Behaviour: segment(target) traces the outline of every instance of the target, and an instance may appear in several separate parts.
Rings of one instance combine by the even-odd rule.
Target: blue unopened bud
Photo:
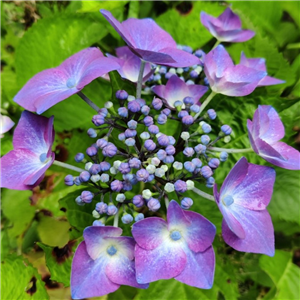
[[[125,132],[125,137],[128,138],[132,138],[136,136],[137,135],[137,131],[133,129],[126,129]]]
[[[207,112],[208,115],[211,120],[214,120],[215,119],[217,115],[214,109],[209,109]]]
[[[173,76],[177,76],[175,74],[171,72],[167,72],[165,75],[166,80],[167,79],[169,79]]]
[[[130,168],[132,168],[139,169],[141,165],[141,161],[137,158],[134,158],[130,159],[128,163],[129,163]]]
[[[187,186],[186,182],[181,180],[177,180],[174,184],[175,190],[178,192],[183,193],[187,191]]]
[[[111,143],[107,143],[109,144],[102,149],[102,153],[104,156],[111,157],[115,156],[117,153],[117,149],[115,145]]]
[[[106,117],[108,113],[108,112],[107,108],[101,108],[100,110],[99,108],[98,115],[99,115],[103,117]]]
[[[142,114],[147,115],[148,115],[150,111],[150,107],[146,105],[145,105],[143,106],[142,106],[141,110]]]
[[[176,100],[174,103],[174,108],[175,106],[176,110],[180,112],[182,108],[183,104],[183,102],[179,100]]]
[[[158,98],[154,98],[152,102],[152,105],[155,110],[160,110],[162,108],[163,104],[162,100]]]
[[[76,203],[80,206],[84,206],[85,204],[82,200],[80,196],[78,196],[75,200]]]
[[[204,178],[208,178],[212,176],[213,174],[213,172],[209,166],[203,166],[201,169],[201,173]]]
[[[148,176],[149,178],[149,173],[148,171],[144,169],[139,169],[141,170],[138,170],[136,174],[136,178],[138,181],[147,182]]]
[[[147,205],[150,211],[156,212],[156,211],[160,209],[161,206],[159,200],[155,198],[150,198],[150,199],[147,203]]]
[[[202,135],[200,139],[202,144],[206,145],[209,144],[210,140],[210,137],[207,135]]]
[[[190,114],[185,110],[183,110],[178,113],[178,118],[184,118],[182,117],[187,116]]]
[[[129,164],[127,163],[122,162],[119,167],[118,170],[121,172],[119,173],[125,174],[129,173],[131,170]]]
[[[100,163],[101,171],[104,172],[109,170],[111,166],[110,163],[103,161],[105,162],[102,162]]]
[[[133,220],[133,219],[132,215],[128,214],[124,214],[121,219],[122,223],[125,224],[130,224]]]
[[[175,138],[172,136],[168,136],[169,140],[169,144],[172,145],[174,145],[176,142]]]
[[[193,205],[193,200],[190,198],[186,197],[182,199],[181,202],[181,206],[182,208],[187,210],[188,209]]]
[[[136,215],[135,218],[135,222],[137,222],[144,219],[144,214],[142,213],[140,213]]]
[[[118,135],[118,139],[121,141],[125,141],[126,138],[125,133],[121,133]]]
[[[163,134],[161,134],[157,139],[159,145],[160,145],[165,147],[169,145],[169,139],[167,135]]]
[[[142,207],[145,203],[145,202],[142,196],[140,195],[135,195],[132,200],[133,204],[138,208]]]
[[[208,179],[207,177],[206,185],[208,188],[212,188],[214,186],[215,180],[213,177],[209,177]]]
[[[73,186],[74,184],[74,179],[72,175],[67,175],[64,179],[65,185],[69,186]]]
[[[90,167],[89,172],[93,175],[95,175],[99,173],[100,171],[101,173],[101,168],[100,164],[94,164]]]
[[[184,104],[187,106],[192,106],[194,103],[194,101],[192,97],[185,97],[183,100]]]
[[[194,113],[198,113],[200,110],[200,106],[195,104],[190,107],[190,111]]]
[[[118,208],[114,205],[113,204],[109,204],[107,208],[107,215],[114,215],[118,212]]]
[[[87,171],[84,171],[80,173],[79,178],[81,182],[88,182],[90,178],[91,174]]]
[[[84,159],[84,154],[82,153],[77,153],[75,157],[75,161],[79,163],[80,162]]]
[[[191,54],[193,51],[193,49],[189,46],[183,45],[182,48],[182,50]]]
[[[120,107],[119,109],[118,107],[118,112],[119,116],[124,117],[122,118],[127,118],[128,116],[128,111],[126,107]]]
[[[159,129],[158,126],[154,125],[152,125],[148,127],[148,131],[152,134],[156,134],[159,133]]]
[[[133,138],[129,138],[125,140],[125,144],[130,147],[134,146],[135,144],[135,139]]]
[[[110,186],[112,191],[116,192],[120,192],[122,190],[123,186],[122,182],[118,180],[113,180],[115,181],[112,181]]]
[[[94,196],[94,194],[92,192],[88,191],[84,191],[80,194],[82,195],[80,196],[82,201],[86,203],[91,203]]]
[[[182,119],[182,123],[186,125],[192,125],[194,121],[194,118],[192,116],[188,115],[184,116]]]
[[[198,77],[199,75],[199,74],[196,70],[192,70],[189,75],[190,75],[190,77],[194,79]]]
[[[201,127],[204,133],[210,133],[212,129],[210,125],[206,123],[203,123]]]
[[[199,58],[203,57],[204,55],[205,57],[205,52],[203,50],[199,49],[195,51],[194,55],[198,57]]]
[[[204,81],[204,85],[209,86],[209,82],[206,76],[203,80]]]
[[[96,143],[97,147],[101,149],[102,149],[106,146],[108,145],[108,141],[105,139],[98,139]]]
[[[129,111],[130,111],[134,113],[135,113],[139,112],[141,108],[140,104],[137,100],[133,100],[133,101],[128,102],[128,107]]]
[[[167,121],[167,116],[165,114],[161,114],[159,115],[158,115],[157,119],[157,123],[161,125],[165,124]]]
[[[161,79],[161,75],[160,74],[156,74],[155,76],[154,74],[153,80],[155,81],[159,81]]]
[[[161,113],[167,116],[169,116],[171,112],[171,110],[167,108],[166,108],[162,110]]]
[[[202,145],[203,144],[198,144],[198,145],[194,147],[194,148],[196,152],[196,153],[201,154],[205,153],[206,149],[206,146]]]
[[[137,128],[137,122],[134,120],[130,120],[127,124],[127,125],[129,129],[133,129],[133,130]]]
[[[100,180],[101,182],[105,183],[109,181],[109,175],[105,173],[103,173],[102,175],[101,173]]]
[[[148,151],[152,151],[155,150],[156,146],[156,144],[152,141],[154,140],[149,139],[145,141],[144,146]]]
[[[144,140],[145,140],[150,138],[150,134],[147,132],[142,132],[140,135],[140,137]]]
[[[153,125],[154,121],[153,123],[153,118],[149,116],[146,116],[143,121],[144,124],[148,127],[152,125]]]
[[[228,153],[224,151],[223,150],[220,154],[220,160],[221,162],[225,162],[226,161],[228,157]]]
[[[224,125],[222,126],[221,127],[221,131],[226,135],[230,135],[232,132],[232,130],[230,126],[228,125]]]
[[[95,210],[100,214],[106,214],[107,212],[107,207],[108,207],[106,203],[102,202],[98,202],[96,205]]]
[[[125,194],[121,193],[116,196],[116,201],[120,202],[121,203],[125,201],[126,199],[126,198]]]
[[[117,99],[122,100],[126,100],[128,97],[128,93],[124,90],[120,90],[116,91],[116,95],[115,93]]]
[[[193,148],[191,147],[187,147],[183,150],[183,154],[188,157],[189,157],[193,156],[195,152]]]
[[[103,116],[101,115],[94,115],[92,119],[93,124],[96,126],[100,126],[104,124],[105,122],[105,120]]]
[[[105,224],[100,220],[95,220],[92,225],[95,226],[105,226]]]
[[[88,136],[91,136],[89,137],[93,138],[97,137],[97,133],[93,128],[89,128],[87,132]]]
[[[165,159],[167,155],[166,151],[165,151],[161,149],[157,152],[156,156],[157,154],[157,158],[161,160]]]
[[[93,146],[89,147],[88,147],[86,151],[86,154],[91,157],[97,155],[97,148]]]
[[[74,184],[78,186],[82,184],[81,183],[79,176],[77,177],[75,177],[74,182]]]
[[[192,161],[193,165],[194,164],[196,168],[200,168],[202,165],[202,163],[200,159],[199,158],[196,158],[192,159]]]
[[[165,149],[166,153],[169,155],[174,155],[176,152],[176,150],[174,146],[170,145],[168,145]]]
[[[192,162],[188,161],[184,162],[184,168],[189,172],[193,173],[196,167]]]
[[[215,169],[216,167],[217,169],[220,163],[219,159],[215,158],[212,158],[208,163],[209,167],[213,168]]]

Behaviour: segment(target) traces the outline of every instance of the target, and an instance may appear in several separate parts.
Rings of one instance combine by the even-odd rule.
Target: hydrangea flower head
[[[240,61],[240,65],[244,65],[245,66],[256,70],[259,71],[267,72],[265,61],[265,59],[263,58],[247,58],[243,52],[242,51]],[[275,85],[285,83],[285,81],[272,77],[268,76],[265,76],[258,84],[258,86],[264,86]]]
[[[250,142],[253,149],[257,154],[270,163],[283,168],[293,170],[300,170],[300,152],[283,142],[279,141],[284,137],[285,133],[283,124],[277,112],[272,106],[262,105],[254,112],[253,121],[247,120],[247,125]]]
[[[189,285],[204,289],[208,289],[212,287],[213,282],[215,261],[213,249],[211,245],[215,235],[215,226],[198,213],[183,210],[176,201],[172,200],[169,205],[167,212],[167,221],[156,217],[147,218],[138,222],[133,225],[132,233],[137,243],[135,248],[136,270],[136,277],[138,282],[143,283],[152,282],[157,280],[174,278],[179,281]]]
[[[24,190],[31,189],[39,184],[42,180],[47,169],[50,167],[54,160],[54,154],[51,149],[54,139],[53,116],[49,120],[48,118],[36,115],[27,111],[24,111],[21,116],[20,120],[14,132],[13,139],[13,145],[14,149],[1,158],[1,187],[18,190]]]
[[[120,66],[121,67],[117,70],[121,77],[126,79],[132,82],[137,82],[140,68],[141,62],[140,58],[133,53],[127,46],[123,46],[123,47],[116,48],[116,53],[117,57],[111,56],[113,55],[108,54],[108,57],[115,60]],[[149,78],[153,73],[154,69],[152,72],[150,63],[146,63],[143,75],[143,82],[149,79]]]
[[[152,88],[153,92],[163,99],[167,105],[171,108],[175,108],[174,103],[179,100],[182,101],[186,97],[191,97],[194,101],[195,105],[201,97],[205,94],[208,89],[207,87],[200,85],[193,84],[189,85],[187,84],[177,76],[173,75],[168,81],[166,85],[157,85]]]
[[[224,218],[222,225],[222,234],[225,242],[233,248],[240,251],[267,254],[265,255],[274,256],[274,231],[271,218],[266,208],[271,199],[275,177],[275,170],[269,167],[256,165],[248,163],[246,158],[242,157],[235,165],[226,178],[218,194],[217,184],[214,184],[214,195],[218,206]]]
[[[122,285],[127,285],[139,288],[147,288],[148,284],[141,285],[137,283],[135,276],[134,257],[134,250],[135,242],[133,238],[129,237],[121,237],[122,229],[110,226],[92,226],[86,228],[83,233],[84,241],[80,243],[75,253],[72,264],[71,279],[71,289],[72,299],[79,299],[100,296],[116,291]]]
[[[0,115],[0,138],[4,137],[4,135],[3,134],[7,132],[13,127],[15,123],[7,116],[5,116],[1,114]]]
[[[201,22],[209,31],[215,38],[222,42],[244,42],[252,38],[256,33],[250,30],[245,30],[241,28],[242,25],[239,16],[232,12],[232,10],[228,7],[221,15],[216,18],[204,12],[201,12],[200,17]]]
[[[170,35],[156,24],[155,21],[149,18],[141,19],[129,18],[121,23],[113,17],[113,15],[108,11],[101,9],[101,13],[120,35],[132,51],[143,60],[152,63],[174,67],[186,67],[201,63],[200,60],[195,56],[182,50],[177,49],[176,43]]]
[[[120,66],[113,59],[105,57],[98,48],[87,48],[73,55],[64,61],[62,64],[55,68],[47,69],[37,74],[29,80],[14,98],[14,101],[26,109],[33,112],[42,113],[51,107],[74,94],[78,93],[82,88],[98,77],[99,77],[110,71],[118,69]]]
[[[267,74],[265,71],[257,70],[240,64],[234,65],[233,61],[225,49],[222,45],[218,45],[218,46],[208,53],[205,58],[204,65],[204,71],[206,75],[211,88],[215,93],[223,94],[229,96],[244,96],[250,94],[257,87],[259,83]]]

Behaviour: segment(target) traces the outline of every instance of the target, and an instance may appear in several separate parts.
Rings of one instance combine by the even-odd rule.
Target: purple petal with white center
[[[95,260],[99,257],[100,253],[104,251],[105,250],[107,246],[104,242],[104,238],[111,237],[119,237],[122,233],[122,229],[117,227],[109,226],[92,226],[88,227],[84,230],[83,235],[85,241],[86,247],[87,252],[91,258]]]
[[[137,244],[135,248],[135,259],[136,275],[137,281],[141,284],[147,283],[162,279],[169,279],[179,275],[185,267],[187,260],[186,255],[182,248],[180,241],[172,241],[166,239],[165,242],[160,245],[156,248],[152,250],[146,250],[142,248]]]
[[[186,233],[184,237],[187,243],[189,248],[194,252],[201,252],[205,251],[209,247],[210,247],[215,237],[216,229],[214,225],[200,214],[190,211],[184,211],[184,213],[187,218],[191,223],[191,224],[188,228]]]
[[[170,232],[174,227],[174,229],[181,228],[184,230],[191,225],[191,221],[186,217],[185,212],[175,200],[172,200],[169,204],[167,211],[167,218],[168,228]]]
[[[0,115],[0,134],[2,138],[2,134],[8,131],[13,127],[15,123],[7,116],[5,116],[1,114]]]
[[[113,282],[107,277],[104,271],[108,261],[104,256],[102,256],[95,260],[91,259],[86,250],[86,245],[83,241],[78,247],[75,253],[72,264],[71,277],[71,291],[72,299],[80,299],[101,296],[111,293],[117,290],[121,286]]]
[[[52,106],[76,93],[93,80],[112,70],[119,68],[119,65],[111,59],[104,57],[100,50],[96,48],[87,48],[75,54],[67,59],[59,66],[55,68],[45,70],[32,77],[18,93],[14,98],[14,101],[28,110],[36,112],[40,114]]]
[[[149,284],[141,284],[137,283],[135,269],[135,265],[134,261],[123,255],[120,255],[117,259],[113,259],[109,261],[105,269],[105,273],[110,280],[115,283],[121,285],[127,285],[135,287],[144,289],[148,288]]]
[[[247,233],[244,239],[241,239],[232,232],[228,226],[225,220],[223,220],[222,229],[222,234],[225,242],[233,248],[239,251],[265,254],[270,256],[274,256],[274,231],[272,223],[271,218],[267,210],[255,211],[242,208],[236,211],[236,216],[240,223]]]
[[[162,244],[169,234],[167,227],[167,222],[160,218],[154,217],[150,217],[152,218],[147,218],[139,221],[139,222],[133,224],[132,229],[132,234],[135,240],[139,246],[147,250],[151,250],[156,248]]]
[[[134,258],[134,256],[135,240],[131,237],[117,236],[119,237],[104,237],[103,242],[105,243],[112,244],[116,245],[116,247],[118,251],[121,255],[126,256],[129,260],[133,260]]]
[[[210,247],[204,252],[195,253],[187,247],[184,249],[187,256],[187,262],[185,267],[179,275],[175,277],[175,279],[186,284],[199,288],[206,289],[210,289],[213,284],[215,264],[215,258],[214,251],[212,247]]]

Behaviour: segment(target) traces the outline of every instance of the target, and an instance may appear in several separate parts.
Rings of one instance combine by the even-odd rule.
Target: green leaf
[[[271,278],[275,284],[277,290],[275,295],[274,300],[291,299],[299,299],[300,296],[299,291],[299,286],[300,270],[292,261],[292,253],[279,250],[276,250],[274,257],[262,256],[260,259],[260,266]]]
[[[1,276],[1,299],[20,299],[24,300],[28,299],[37,300],[45,300],[49,298],[42,280],[36,269],[23,257],[14,255],[8,255],[1,263],[1,272],[3,276]]]
[[[70,286],[70,277],[73,254],[78,244],[74,241],[70,241],[65,246],[61,248],[55,247],[55,248],[45,245],[42,242],[37,244],[44,250],[45,254],[46,264],[50,272],[51,276],[51,280],[63,283],[65,287]]]
[[[117,8],[122,8],[128,1],[82,1],[82,6],[79,12],[99,12],[100,9],[105,9],[110,11]]]
[[[184,300],[198,299],[205,300],[217,299],[218,289],[214,285],[213,288],[209,290],[204,290],[193,287],[179,282],[174,279],[168,280],[162,280],[151,283],[148,289],[144,290],[140,290],[138,294],[133,300],[156,300],[158,299],[171,300],[177,299]]]
[[[158,17],[156,21],[159,25],[171,35],[178,44],[187,45],[195,49],[200,48],[213,38],[207,29],[201,24],[200,19],[200,12],[204,11],[215,16],[221,14],[224,8],[217,3],[207,2],[196,2],[191,2],[192,8],[190,12],[186,14],[182,14],[175,8],[169,10]]]

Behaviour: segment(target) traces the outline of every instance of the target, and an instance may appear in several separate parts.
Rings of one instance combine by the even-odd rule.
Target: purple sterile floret
[[[89,298],[98,296],[102,296],[115,291],[122,285],[127,285],[139,288],[147,288],[149,284],[138,284],[136,279],[134,259],[134,252],[135,242],[133,238],[129,237],[121,237],[122,229],[110,226],[92,226],[86,228],[83,233],[84,241],[80,243],[75,253],[72,264],[71,277],[71,289],[72,299],[78,299]]]
[[[0,159],[1,167],[1,187],[18,190],[24,190],[31,189],[38,185],[42,180],[46,171],[52,164],[54,160],[54,154],[51,150],[54,139],[53,117],[49,118],[36,115],[27,111],[24,111],[21,116],[20,120],[14,131],[13,140],[13,148],[15,148]]]
[[[255,70],[267,72],[267,71],[264,58],[247,58],[243,52],[242,51],[240,61],[240,65],[243,65],[247,67],[255,69]],[[262,78],[258,84],[258,86],[267,86],[280,84],[285,83],[285,81],[272,77],[266,75],[263,79]]]
[[[152,88],[153,92],[163,99],[165,103],[169,108],[173,109],[175,108],[174,103],[178,100],[183,101],[185,97],[190,97],[194,103],[198,103],[199,99],[205,94],[208,89],[207,87],[195,84],[189,85],[176,76],[172,76],[168,81],[166,85],[157,85]],[[183,108],[185,107],[183,104]]]
[[[202,24],[208,29],[210,33],[220,41],[227,42],[244,42],[252,38],[256,33],[250,30],[245,30],[241,28],[242,24],[240,19],[237,14],[233,13],[230,7],[227,7],[225,11],[221,15],[216,18],[210,15],[209,15],[202,11],[200,15],[200,19]]]
[[[135,252],[136,278],[139,283],[147,283],[162,279],[167,279],[174,278],[179,281],[189,285],[204,289],[208,289],[212,287],[214,274],[215,261],[213,248],[211,247],[215,234],[215,226],[198,213],[182,210],[177,202],[172,200],[168,206],[167,215],[167,221],[157,217],[147,218],[138,222],[133,225],[132,233],[136,243]]]
[[[97,48],[87,48],[73,55],[64,61],[62,64],[55,68],[45,70],[32,77],[18,93],[13,100],[26,109],[40,114],[59,102],[77,93],[85,86],[95,79],[111,71],[119,68],[119,64],[109,58],[104,57],[100,50]]]
[[[235,165],[226,178],[218,194],[216,183],[214,186],[214,194],[218,207],[223,215],[222,232],[223,237],[226,243],[235,249],[239,251],[258,253],[262,253],[270,256],[274,256],[274,230],[270,216],[266,208],[271,200],[275,178],[275,172],[272,168],[248,163],[246,158],[242,157]]]
[[[218,46],[209,52],[206,56],[204,66],[204,71],[213,92],[223,94],[229,96],[244,96],[250,94],[257,87],[259,83],[267,74],[265,71],[258,70],[246,66],[241,64],[235,65],[229,55],[225,49],[222,45],[218,45]]]
[[[184,51],[177,49],[177,44],[169,34],[158,26],[151,18],[141,19],[129,18],[121,23],[113,17],[113,15],[108,11],[101,9],[101,13],[120,35],[127,44],[131,51],[145,61],[157,64],[178,67],[183,67],[190,66],[200,63],[199,59],[195,56]]]
[[[284,136],[285,132],[283,124],[277,112],[272,106],[262,105],[254,112],[253,121],[247,120],[248,133],[251,145],[254,151],[265,160],[279,167],[292,170],[300,170],[300,152],[283,142],[279,142]]]
[[[115,49],[117,57],[115,57],[109,54],[105,54],[121,66],[117,70],[121,77],[127,79],[132,82],[137,82],[138,80],[139,72],[141,63],[141,59],[131,51],[129,47],[125,46],[123,46]],[[145,66],[143,74],[143,82],[147,81],[152,74],[153,74],[154,70],[151,70],[151,66],[150,63],[146,63]],[[124,94],[119,96],[123,98],[116,98],[123,100],[127,99],[128,95],[128,93],[126,99]]]

